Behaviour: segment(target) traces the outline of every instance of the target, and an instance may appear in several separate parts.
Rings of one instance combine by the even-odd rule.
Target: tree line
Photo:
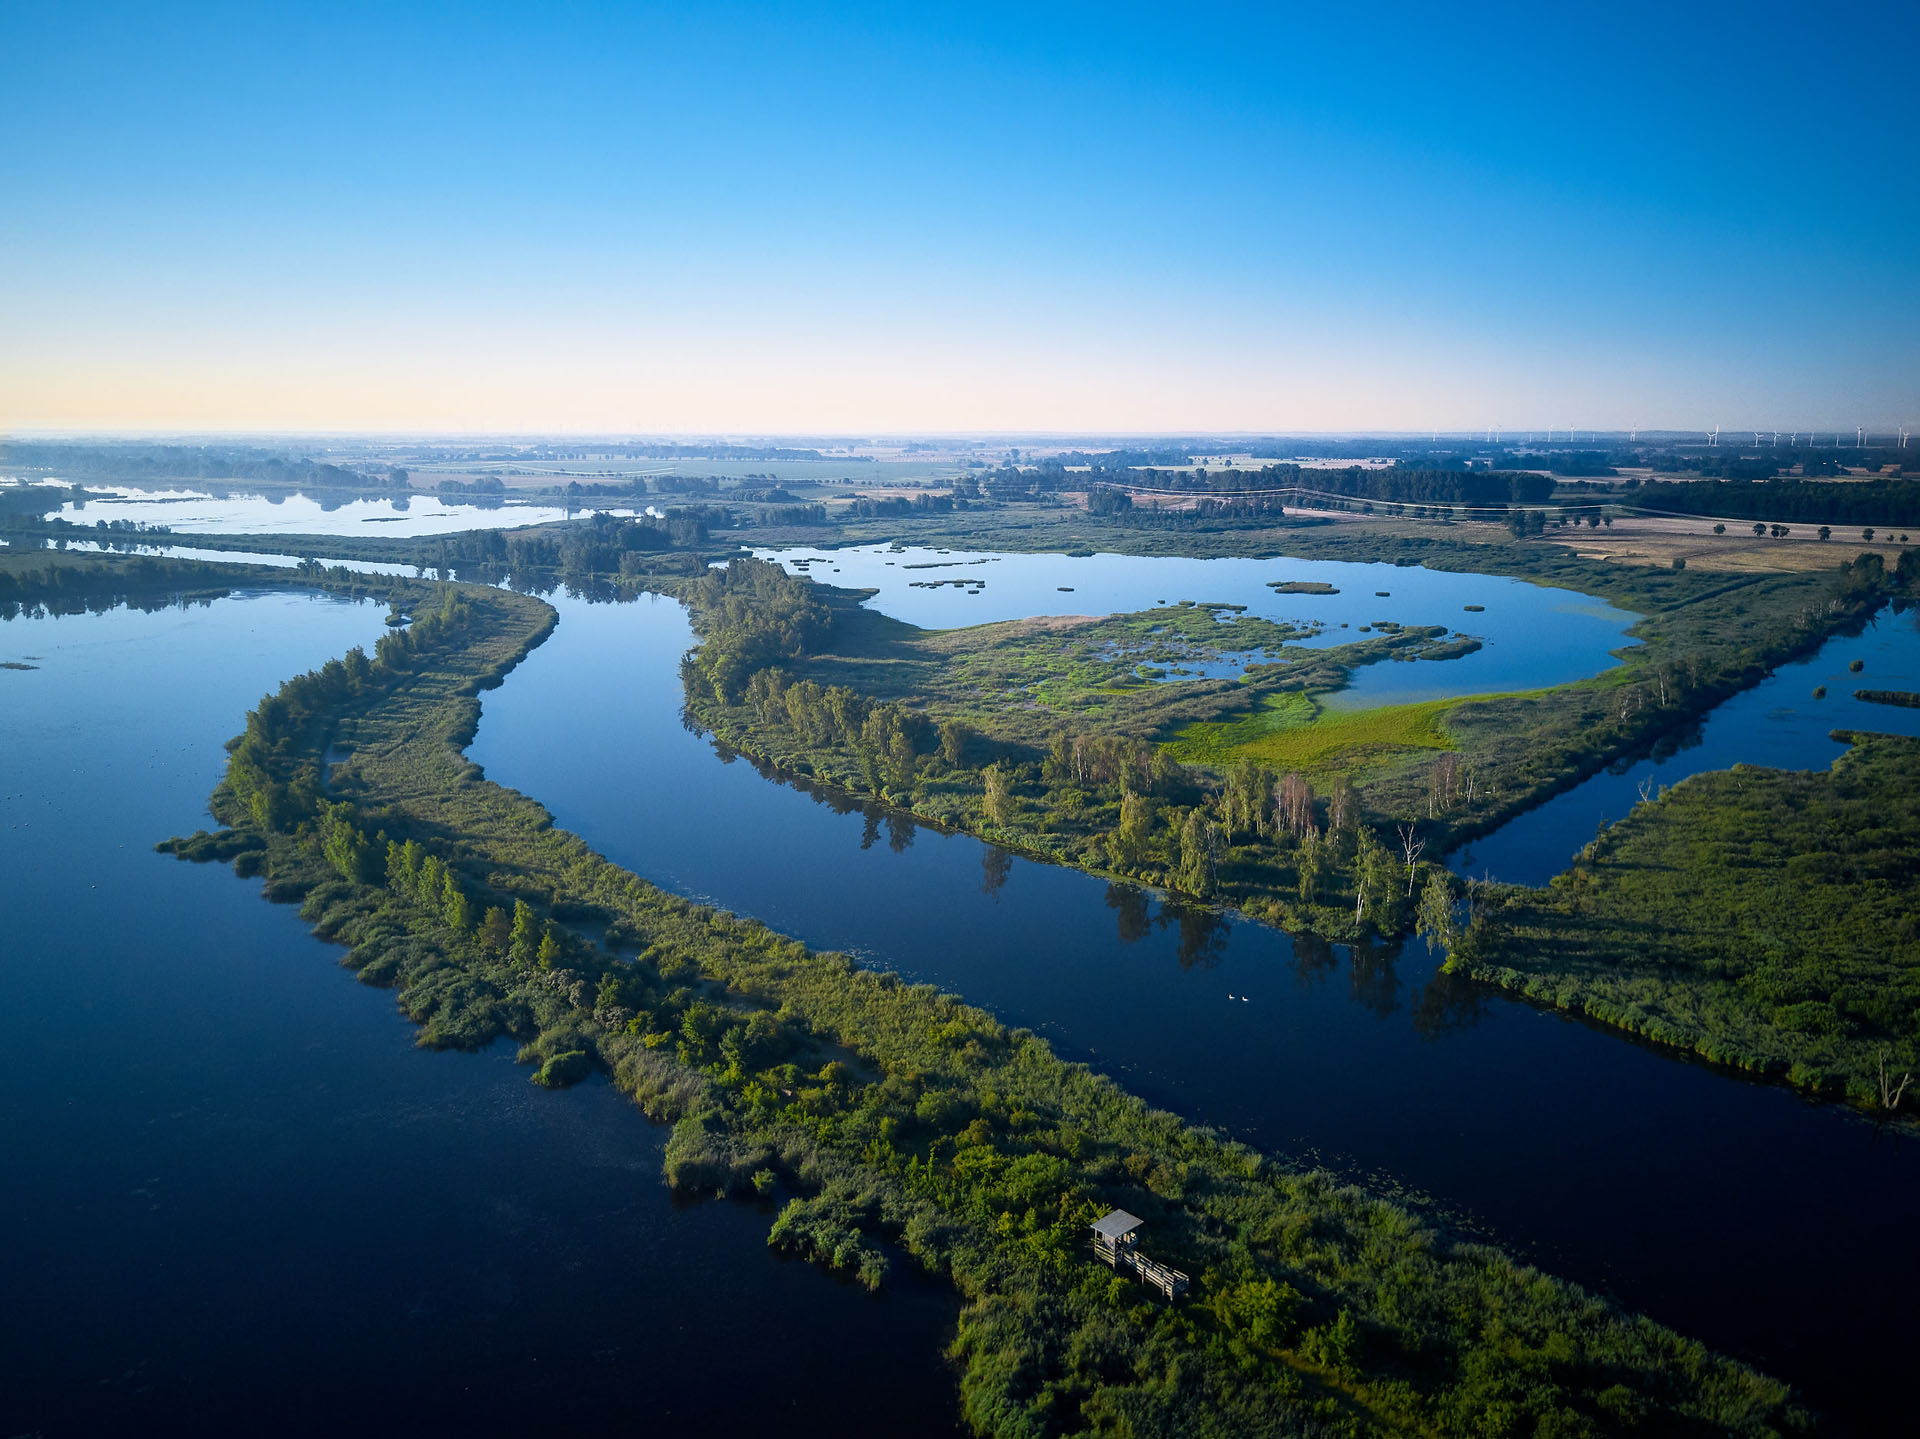
[[[1780,478],[1757,482],[1746,480],[1682,482],[1652,481],[1626,487],[1621,494],[1624,502],[1644,508],[1748,520],[1857,525],[1920,526],[1920,480],[1885,478],[1835,484]]]

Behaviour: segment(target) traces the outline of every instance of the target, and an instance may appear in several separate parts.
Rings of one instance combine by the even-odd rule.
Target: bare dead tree
[[[1282,825],[1298,838],[1304,838],[1306,832],[1315,822],[1315,798],[1310,783],[1298,772],[1290,772],[1279,782],[1278,805]]]
[[[1897,1109],[1913,1077],[1910,1071],[1903,1075],[1897,1085],[1893,1084],[1888,1067],[1889,1050],[1883,1048],[1878,1054],[1878,1081],[1883,1110],[1891,1112]]]
[[[1415,825],[1405,824],[1398,827],[1407,869],[1407,897],[1411,897],[1418,858],[1425,846],[1425,840],[1417,837]]]
[[[1455,798],[1458,768],[1456,756],[1451,751],[1443,753],[1435,762],[1429,773],[1429,816],[1433,817],[1443,810],[1451,808]]]
[[[1343,774],[1336,778],[1329,801],[1328,826],[1330,831],[1344,831],[1354,828],[1358,821],[1358,803],[1350,779]]]
[[[1639,782],[1638,789],[1641,802],[1646,803],[1651,801],[1655,788],[1655,781],[1652,775],[1644,776]]]

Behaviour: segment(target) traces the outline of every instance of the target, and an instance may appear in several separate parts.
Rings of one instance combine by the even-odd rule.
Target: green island
[[[1858,689],[1853,692],[1856,699],[1868,702],[1908,708],[1920,708],[1920,692],[1877,689]]]
[[[1746,766],[1694,776],[1640,805],[1587,846],[1574,865],[1541,890],[1493,885],[1476,895],[1472,921],[1449,957],[1454,969],[1725,1065],[1784,1080],[1803,1090],[1891,1113],[1898,1108],[1920,1059],[1920,739],[1849,733],[1852,746],[1828,771],[1783,771]]]
[[[1431,858],[1682,727],[1787,660],[1875,612],[1915,566],[1890,575],[1875,553],[1825,571],[1730,577],[1607,566],[1536,547],[1477,549],[1459,541],[1357,540],[1342,555],[1491,570],[1594,591],[1642,614],[1619,664],[1588,680],[1547,690],[1345,710],[1323,704],[1360,664],[1460,652],[1435,629],[1393,628],[1333,649],[1288,648],[1286,627],[1196,602],[1098,620],[1030,620],[944,631],[921,631],[859,608],[860,598],[746,558],[669,588],[687,602],[702,643],[686,663],[690,710],[725,743],[785,772],[864,794],[1022,852],[1228,905],[1272,923],[1338,938],[1408,933],[1426,907],[1439,931],[1447,896],[1422,897],[1442,877]],[[1190,654],[1258,653],[1242,677],[1159,684],[1139,676],[1132,656],[1177,645]]]
[[[1783,1385],[1485,1247],[1458,1239],[1431,1216],[1184,1123],[957,998],[806,949],[758,924],[671,896],[600,858],[530,799],[487,781],[461,753],[478,720],[479,698],[552,629],[555,612],[538,599],[491,588],[399,582],[389,596],[412,623],[288,683],[249,714],[212,805],[226,828],[165,843],[182,858],[229,861],[342,945],[362,980],[392,986],[425,1045],[472,1047],[512,1035],[538,1082],[559,1087],[602,1069],[652,1117],[672,1124],[666,1178],[688,1192],[771,1192],[786,1197],[769,1242],[879,1285],[901,1255],[950,1280],[965,1301],[955,1342],[966,1418],[981,1433],[1283,1434],[1385,1432],[1584,1434],[1619,1432],[1798,1433],[1812,1422]],[[1191,1294],[1171,1305],[1098,1264],[1085,1247],[1087,1224],[1113,1206],[1146,1219],[1155,1257],[1193,1276]],[[364,585],[363,576],[280,571],[285,585]]]

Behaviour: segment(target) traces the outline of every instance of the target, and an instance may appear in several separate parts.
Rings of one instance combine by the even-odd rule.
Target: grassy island
[[[477,725],[479,698],[552,628],[554,611],[536,599],[490,588],[453,587],[405,598],[412,624],[286,685],[249,715],[213,804],[227,829],[170,843],[184,857],[229,859],[339,942],[362,979],[391,986],[428,1045],[476,1046],[510,1034],[542,1084],[562,1085],[602,1068],[652,1116],[674,1126],[665,1161],[670,1182],[684,1190],[778,1192],[786,1197],[770,1242],[880,1284],[901,1253],[952,1282],[965,1300],[956,1345],[966,1417],[983,1435],[1443,1433],[1447,1434],[1788,1433],[1809,1423],[1782,1385],[1482,1246],[1458,1241],[1430,1217],[1185,1124],[958,999],[806,948],[755,923],[672,897],[600,858],[531,799],[491,783],[460,752]],[[1146,1219],[1155,1257],[1193,1276],[1193,1292],[1173,1305],[1095,1263],[1084,1246],[1088,1221],[1115,1206]]]
[[[1417,922],[1433,856],[1674,732],[1841,627],[1862,622],[1884,602],[1890,579],[1876,554],[1825,572],[1726,577],[1611,568],[1560,553],[1525,552],[1529,578],[1592,588],[1645,614],[1621,664],[1589,680],[1548,690],[1352,710],[1323,707],[1358,665],[1455,652],[1439,628],[1386,628],[1331,650],[1288,644],[1301,631],[1199,602],[1110,617],[1038,619],[924,632],[861,608],[862,592],[831,589],[762,561],[742,559],[671,587],[689,606],[702,642],[685,667],[690,710],[725,743],[779,769],[870,796],[1015,850],[1234,906],[1258,918],[1339,938],[1406,933]],[[1160,683],[1136,661],[1141,654],[1210,660],[1229,654],[1258,657],[1241,676]],[[1462,568],[1485,552],[1433,540],[1398,558]]]
[[[1920,1107],[1905,1080],[1920,1064],[1920,740],[1871,734],[1846,736],[1854,745],[1826,772],[1782,771],[1746,766],[1692,777],[1637,807],[1588,846],[1575,865],[1542,890],[1495,886],[1478,901],[1476,922],[1450,960],[1458,969],[1534,998],[1726,1064],[1885,1113]]]

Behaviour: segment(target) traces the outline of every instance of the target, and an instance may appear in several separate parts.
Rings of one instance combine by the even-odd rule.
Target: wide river
[[[742,1203],[673,1203],[660,1177],[662,1134],[604,1081],[556,1096],[532,1086],[507,1045],[476,1055],[423,1055],[388,994],[356,984],[290,908],[261,902],[258,882],[152,853],[155,840],[197,828],[245,711],[290,675],[380,635],[384,607],[270,592],[193,608],[0,622],[0,660],[37,668],[0,671],[0,907],[8,1037],[0,1050],[0,1202],[10,1300],[0,1308],[0,1434],[596,1433],[882,1435],[957,1429],[953,1381],[940,1354],[958,1304],[909,1272],[882,1298],[765,1250],[770,1213]]]
[[[0,625],[0,658],[40,667],[0,673],[0,844],[16,1027],[4,1061],[7,1147],[10,1233],[36,1235],[15,1269],[38,1306],[9,1306],[0,1416],[12,1429],[139,1431],[182,1419],[205,1432],[239,1432],[268,1411],[316,1434],[373,1411],[429,1426],[645,1419],[668,1432],[879,1432],[953,1424],[952,1383],[937,1355],[952,1303],[909,1278],[878,1300],[763,1251],[767,1215],[746,1204],[674,1205],[659,1184],[659,1134],[602,1083],[548,1096],[499,1048],[478,1056],[420,1056],[388,1000],[347,980],[290,909],[261,904],[254,884],[150,854],[153,839],[199,825],[227,737],[262,691],[379,630],[378,609],[271,593],[180,610]],[[966,995],[1181,1113],[1371,1181],[1405,1185],[1516,1251],[1805,1386],[1816,1403],[1868,1431],[1904,1394],[1907,1300],[1920,1280],[1920,1255],[1885,1228],[1920,1191],[1920,1146],[1852,1117],[1439,977],[1424,950],[1355,952],[1164,905],[1150,896],[772,782],[683,726],[677,660],[692,638],[675,602],[594,605],[560,596],[561,626],[485,703],[473,757],[612,858],[662,885]],[[1866,652],[1869,684],[1913,671],[1920,641],[1911,619],[1891,620],[1813,661],[1823,674]],[[1714,765],[1744,758],[1730,705],[1706,723]],[[1577,665],[1603,666],[1630,617],[1607,611]],[[932,594],[971,615],[986,601],[899,584],[901,604]],[[1506,582],[1453,575],[1495,614]],[[1153,599],[1250,600],[1168,583]],[[1427,572],[1398,569],[1371,589],[1411,590]],[[1527,638],[1486,621],[1489,648]]]

